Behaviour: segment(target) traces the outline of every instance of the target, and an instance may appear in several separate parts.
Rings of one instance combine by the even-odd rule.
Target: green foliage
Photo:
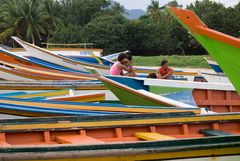
[[[54,32],[53,36],[50,41],[52,42],[63,43],[77,43],[82,42],[82,27],[77,25],[69,24],[69,25],[61,27],[62,28],[59,28]]]
[[[127,38],[127,34],[126,25],[128,24],[128,20],[124,17],[121,15],[113,15],[105,14],[107,15],[100,16],[96,18],[89,23],[83,28],[82,35],[85,42],[87,42],[94,43],[96,48],[102,48],[107,52],[112,52],[126,50],[127,48],[127,42],[126,44]]]
[[[71,24],[83,26],[92,20],[97,15],[101,14],[109,7],[110,3],[108,0],[60,0],[59,3],[59,10],[58,12],[60,17],[63,21],[65,25]]]
[[[56,28],[57,24],[62,21],[55,17],[55,16],[52,12],[52,7],[50,4],[50,0],[8,0],[3,2],[0,9],[1,12],[0,17],[1,21],[2,19],[1,28],[2,26],[0,37],[1,40],[5,40],[8,36],[15,35],[28,41],[32,41],[34,44],[36,39],[38,41],[43,37],[41,36],[46,35],[51,32],[53,28]],[[49,10],[44,10],[47,9]]]
[[[151,4],[148,6],[147,11],[148,16],[154,20],[155,21],[159,21],[160,19],[161,14],[161,10],[159,5],[159,1],[157,0],[151,0]]]
[[[159,1],[153,0],[147,9],[147,14],[136,20],[129,20],[122,16],[125,12],[125,8],[118,3],[111,4],[111,0],[0,0],[0,41],[6,44],[10,44],[9,36],[14,35],[28,41],[35,42],[39,45],[41,41],[45,42],[60,43],[93,43],[95,47],[104,49],[106,53],[113,52],[118,52],[124,50],[131,50],[134,55],[151,56],[180,54],[181,55],[196,54],[208,54],[195,39],[171,16],[164,10],[164,6],[159,6]],[[240,37],[240,2],[235,6],[226,8],[223,4],[209,0],[204,0],[195,2],[186,7],[193,10],[209,27],[236,37]],[[168,5],[181,7],[176,0],[168,3]]]

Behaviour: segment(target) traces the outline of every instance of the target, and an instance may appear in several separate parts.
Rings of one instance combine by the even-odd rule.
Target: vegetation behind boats
[[[206,52],[196,40],[192,37],[161,7],[162,2],[154,1],[147,7],[146,15],[134,20],[130,20],[124,17],[125,9],[119,4],[111,4],[109,0],[78,0],[70,1],[64,0],[60,1],[50,0],[43,0],[39,1],[33,0],[0,0],[0,19],[1,23],[0,28],[0,43],[11,46],[14,44],[9,37],[13,35],[29,42],[35,42],[36,45],[42,45],[43,42],[58,43],[68,43],[72,44],[79,43],[94,43],[92,47],[103,48],[106,53],[123,51],[127,49],[133,51],[133,54],[143,55],[148,56],[170,54],[179,54],[183,55],[194,54],[206,54]],[[207,0],[197,1],[186,7],[192,10],[211,28],[235,37],[239,37],[240,13],[239,15],[240,6],[240,2],[236,6],[226,7],[222,3]],[[175,1],[170,4],[172,7],[180,5]]]

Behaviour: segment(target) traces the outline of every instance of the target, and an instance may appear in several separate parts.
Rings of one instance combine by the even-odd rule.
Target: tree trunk
[[[32,36],[32,42],[35,46],[35,39],[33,33]]]

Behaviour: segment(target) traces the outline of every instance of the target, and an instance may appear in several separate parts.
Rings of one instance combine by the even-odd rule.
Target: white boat
[[[72,69],[85,72],[87,71],[84,68],[84,66],[96,67],[97,68],[101,71],[101,73],[107,74],[109,69],[110,68],[103,65],[99,65],[87,63],[76,61],[63,56],[57,54],[53,52],[46,49],[41,48],[37,46],[24,41],[16,37],[12,37],[15,41],[19,43],[28,53],[30,55],[39,59],[49,62],[66,67]]]
[[[1,65],[0,68],[0,78],[4,80],[13,80],[17,81],[15,80],[20,81],[33,81],[34,79],[29,78],[19,75],[15,73],[12,73],[11,69],[12,71],[12,69],[6,66]]]
[[[202,73],[202,75],[208,82],[213,83],[226,83],[231,84],[231,82],[228,78],[228,77],[224,75],[226,74],[220,73],[216,74],[206,73]]]

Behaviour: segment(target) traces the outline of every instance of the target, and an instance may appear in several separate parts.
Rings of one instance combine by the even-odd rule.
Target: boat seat
[[[225,136],[234,135],[234,134],[219,130],[215,130],[205,129],[204,130],[200,130],[200,133],[205,135],[206,136]]]
[[[93,138],[88,136],[76,135],[72,135],[68,136],[60,136],[56,137],[57,142],[61,143],[62,144],[104,144],[105,142],[101,140]]]
[[[158,133],[144,132],[137,132],[136,134],[135,132],[135,137],[139,138],[140,139],[149,141],[160,140],[173,140],[177,138],[175,138],[170,136],[164,135]]]

